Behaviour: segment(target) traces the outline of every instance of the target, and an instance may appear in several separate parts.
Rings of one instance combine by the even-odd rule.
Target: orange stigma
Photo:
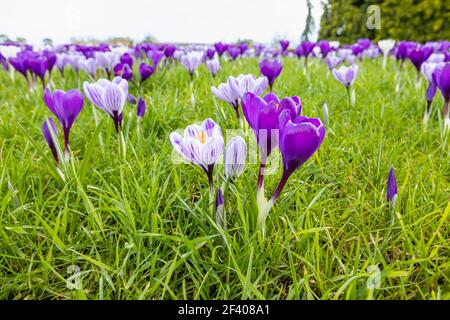
[[[203,144],[204,144],[206,140],[206,133],[203,131],[202,131],[198,134],[197,139]]]

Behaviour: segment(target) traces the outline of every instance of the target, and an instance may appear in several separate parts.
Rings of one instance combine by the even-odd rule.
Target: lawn
[[[257,211],[255,202],[258,163],[247,164],[241,177],[229,187],[225,205],[228,221],[226,231],[217,226],[210,209],[207,176],[194,165],[172,162],[174,153],[169,133],[210,117],[225,129],[240,129],[233,108],[212,96],[210,87],[242,73],[259,74],[257,58],[240,58],[234,62],[226,61],[216,79],[212,78],[205,65],[200,67],[191,86],[188,72],[179,64],[159,69],[144,85],[142,93],[148,104],[147,113],[138,126],[135,105],[125,105],[122,137],[116,137],[113,123],[108,116],[85,100],[84,108],[71,131],[72,160],[57,168],[41,132],[42,122],[52,114],[44,104],[42,88],[30,92],[24,79],[17,73],[13,82],[8,72],[0,72],[0,184],[0,299],[450,299],[450,134],[443,134],[443,97],[437,93],[427,128],[423,124],[426,84],[425,78],[416,86],[416,70],[407,63],[400,74],[400,88],[396,90],[397,63],[392,58],[384,71],[380,59],[358,61],[360,71],[355,82],[356,105],[349,107],[344,86],[336,80],[323,62],[312,60],[305,74],[302,61],[285,57],[283,72],[274,84],[274,92],[280,97],[298,95],[303,103],[303,114],[323,119],[322,101],[326,102],[329,111],[326,138],[317,153],[292,175],[268,217],[264,235],[255,229]],[[78,87],[88,78],[83,72],[79,81],[72,70],[67,70],[64,78],[55,70],[52,75],[55,88],[67,90]],[[392,165],[395,169],[399,192],[395,211],[386,200],[387,176]],[[281,168],[266,177],[266,197],[275,188],[281,174]],[[223,177],[223,164],[215,168],[216,179]],[[130,84],[130,92],[139,97],[136,87]],[[281,160],[275,152],[271,166]],[[246,130],[247,138],[252,138],[252,130]]]

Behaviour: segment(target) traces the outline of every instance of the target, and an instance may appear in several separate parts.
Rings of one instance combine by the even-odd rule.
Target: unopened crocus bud
[[[329,114],[327,105],[324,100],[322,103],[323,113],[323,119],[325,124],[328,124],[329,122]]]
[[[141,77],[141,83],[148,79],[154,72],[154,68],[151,66],[144,63],[141,63],[139,67],[140,79]]]
[[[225,228],[224,206],[224,200],[222,192],[220,188],[220,186],[217,191],[216,198],[216,204],[215,202],[216,210],[216,222],[220,227]]]
[[[127,101],[131,104],[135,105],[137,102],[136,97],[134,95],[130,94],[128,94]]]
[[[228,143],[226,148],[225,157],[224,162],[225,160],[225,177],[230,178],[236,179],[240,176],[244,168],[246,160],[247,146],[245,141],[242,137],[238,136],[231,139]]]
[[[395,174],[394,169],[395,168],[391,167],[388,178],[387,185],[387,200],[392,203],[392,204],[395,208],[395,205],[397,197],[398,192],[397,191],[397,183]]]
[[[138,102],[137,105],[137,115],[138,117],[143,118],[145,114],[146,110],[146,104],[145,100],[141,97],[140,97]]]
[[[58,133],[56,124],[55,123],[51,117],[49,119],[45,120],[42,126],[42,133],[43,131],[44,138],[52,153],[54,158],[57,163],[59,162],[58,155],[54,139],[53,138],[53,136],[56,137]],[[54,131],[53,132],[53,135],[52,137],[52,134],[50,130]]]

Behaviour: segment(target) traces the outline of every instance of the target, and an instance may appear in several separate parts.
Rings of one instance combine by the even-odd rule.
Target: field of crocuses
[[[449,112],[450,88],[450,42],[419,43],[404,41],[362,39],[347,45],[334,41],[304,42],[298,45],[282,40],[275,48],[258,44],[171,45],[142,43],[132,47],[66,45],[40,48],[8,42],[0,46],[0,91],[1,95],[0,138],[0,299],[27,299],[450,299],[450,127]]]

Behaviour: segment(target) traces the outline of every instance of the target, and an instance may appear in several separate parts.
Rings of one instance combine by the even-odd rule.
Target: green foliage
[[[450,1],[446,0],[380,0],[376,1],[370,0],[328,0],[324,5],[324,13],[321,20],[319,37],[326,39],[335,39],[345,43],[349,43],[353,42],[359,38],[368,38],[376,40],[388,38],[399,40],[404,39],[422,42],[434,40],[446,40],[450,39],[450,28],[448,24],[450,17]],[[367,21],[370,15],[367,12],[367,8],[371,5],[376,5],[380,8],[381,28],[370,30],[367,26]]]
[[[387,71],[381,71],[381,60],[362,61],[355,85],[356,105],[349,109],[344,87],[333,78],[322,60],[311,61],[306,75],[301,72],[301,64],[297,59],[285,58],[283,71],[273,90],[280,96],[300,95],[303,105],[302,114],[322,118],[322,100],[327,102],[330,115],[325,139],[318,152],[291,177],[281,197],[268,216],[265,239],[254,233],[254,203],[258,164],[247,164],[243,175],[230,186],[226,200],[228,230],[218,229],[210,212],[206,174],[192,165],[172,163],[169,132],[211,116],[224,130],[240,128],[230,105],[213,98],[210,87],[226,80],[228,76],[243,73],[259,74],[257,58],[223,63],[221,71],[214,80],[203,64],[190,87],[188,73],[179,63],[161,68],[144,84],[142,93],[148,102],[148,111],[138,127],[134,106],[127,104],[124,111],[123,134],[127,153],[123,155],[110,117],[87,101],[71,131],[72,162],[67,165],[66,181],[61,179],[41,132],[41,123],[51,114],[43,101],[42,90],[28,91],[26,82],[17,74],[13,82],[7,72],[0,72],[0,196],[0,299],[373,299],[450,299],[449,227],[450,169],[449,140],[442,137],[442,96],[437,94],[427,131],[422,124],[426,83],[417,90],[414,83],[416,72],[410,64],[401,73],[401,91],[395,92],[396,61],[389,59]],[[395,166],[399,188],[396,212],[392,212],[386,202],[386,179],[391,165]],[[64,80],[58,72],[51,75],[55,88],[67,90],[80,87],[87,77],[83,72],[79,82],[73,70],[66,70]],[[371,289],[366,285],[371,265],[381,269],[380,288]],[[80,269],[80,289],[67,288],[67,280],[75,267]],[[267,193],[275,188],[281,173],[281,168],[265,179]],[[215,169],[216,179],[223,175],[223,164]],[[138,96],[136,88],[130,84],[131,94]]]

